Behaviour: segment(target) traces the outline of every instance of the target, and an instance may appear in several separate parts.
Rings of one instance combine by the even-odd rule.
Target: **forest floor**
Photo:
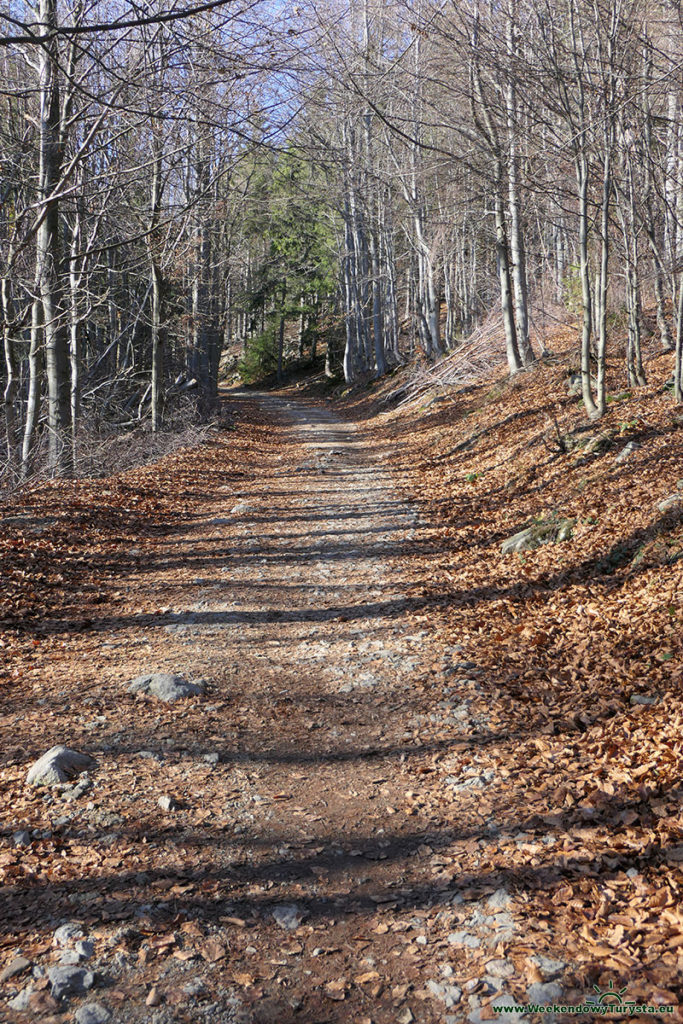
[[[491,380],[406,410],[380,411],[383,385],[334,407],[300,389],[270,395],[226,392],[222,423],[207,445],[102,481],[57,482],[26,488],[1,510],[0,727],[0,1021],[43,1021],[256,1024],[457,1024],[461,1021],[543,1019],[532,1012],[499,1014],[503,1005],[582,1003],[589,997],[676,1007],[647,1017],[683,1018],[683,822],[682,567],[683,422],[663,386],[671,358],[650,362],[651,385],[636,392],[615,389],[608,416],[589,428],[567,386],[567,359],[540,366],[516,381]],[[62,742],[97,761],[83,787],[27,788],[26,769],[48,748]],[[205,694],[169,704],[128,690],[129,681],[146,672],[174,672],[206,683]],[[501,555],[501,542],[530,523],[571,518],[573,537],[532,551]],[[71,991],[57,1001],[52,968],[75,960]]]

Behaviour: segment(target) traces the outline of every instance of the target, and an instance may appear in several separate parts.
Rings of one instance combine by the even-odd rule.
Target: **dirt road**
[[[402,497],[370,429],[339,422],[327,409],[281,397],[231,393],[225,402],[238,427],[164,470],[168,515],[149,523],[134,512],[135,488],[126,482],[128,526],[120,525],[120,553],[98,567],[107,595],[85,621],[55,613],[36,628],[47,647],[4,718],[20,747],[6,769],[5,864],[10,871],[0,916],[6,962],[21,951],[31,963],[3,984],[7,1019],[23,1019],[21,1005],[42,1019],[100,1024],[78,1008],[94,1003],[114,1021],[339,1024],[448,1024],[492,1015],[487,1001],[512,1002],[509,985],[520,981],[508,947],[521,938],[515,894],[486,852],[493,837],[513,843],[516,818],[503,838],[509,796],[501,785],[495,816],[490,807],[499,780],[479,763],[488,741],[486,686],[472,653],[438,635],[438,606],[427,607],[422,593],[438,535]],[[84,793],[37,790],[27,796],[23,783],[27,759],[60,742],[91,753],[98,762]],[[79,960],[69,939],[65,959],[96,975],[93,989],[56,999],[46,971],[63,961],[65,949],[53,947],[52,934],[64,922],[74,922],[95,951]],[[205,695],[169,704],[128,692],[131,678],[155,670],[205,682]],[[534,968],[539,997],[562,991],[553,980],[567,965],[548,957]],[[23,828],[31,837],[23,846],[10,838]]]

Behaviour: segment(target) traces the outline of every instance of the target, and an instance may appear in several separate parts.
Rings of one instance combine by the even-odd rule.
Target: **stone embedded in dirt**
[[[504,541],[501,547],[501,553],[506,554],[535,549],[549,543],[558,543],[572,538],[574,524],[574,520],[557,516],[552,516],[547,519],[535,524],[520,531]]]
[[[26,780],[27,785],[42,786],[55,786],[67,782],[81,773],[95,766],[96,762],[89,755],[78,752],[61,745],[56,745],[49,750],[30,767]]]
[[[530,957],[531,962],[538,968],[545,981],[549,981],[555,978],[565,970],[568,964],[564,961],[541,954],[535,954]]]
[[[508,959],[495,959],[487,962],[485,966],[488,974],[495,978],[507,978],[511,977],[516,973],[514,965]]]
[[[233,522],[230,518],[224,517],[218,517],[209,521],[209,526],[218,526],[229,525]]]
[[[183,985],[183,990],[187,995],[192,997],[200,995],[205,991],[206,986],[203,980],[199,977],[195,977]]]
[[[71,786],[64,786],[61,792],[61,799],[65,801],[73,801],[78,799],[87,793],[91,789],[93,785],[92,781],[89,777],[87,772],[83,772],[82,776],[76,784]]]
[[[78,940],[74,946],[74,950],[81,959],[89,959],[93,955],[95,947],[93,942],[90,940]]]
[[[629,441],[617,456],[614,462],[618,464],[622,463],[638,450],[639,450],[640,446],[636,441]]]
[[[443,1002],[447,1009],[452,1008],[460,1002],[462,995],[462,991],[458,986],[434,980],[429,980],[426,984],[426,988],[434,997]]]
[[[632,694],[629,699],[630,704],[633,706],[641,705],[642,706],[648,706],[658,704],[658,698],[641,694]]]
[[[177,700],[204,694],[205,685],[201,682],[192,683],[179,674],[157,673],[140,675],[129,683],[128,690],[132,693],[145,693],[155,697],[165,702],[172,702]]]
[[[512,901],[510,896],[504,888],[499,888],[488,898],[487,903],[489,909],[495,912],[497,911],[506,910]]]
[[[31,965],[31,961],[22,956],[16,956],[7,964],[0,974],[0,983],[3,983],[17,976],[27,970]]]
[[[9,1008],[17,1012],[26,1012],[29,1008],[29,1002],[34,990],[34,985],[31,983],[23,989],[12,999],[8,1003]]]
[[[231,512],[234,514],[240,514],[251,510],[252,506],[248,502],[244,501],[239,501],[236,505],[232,507]]]
[[[273,910],[273,917],[278,925],[284,929],[293,931],[298,927],[307,915],[306,911],[294,904],[284,904]]]
[[[481,946],[481,940],[478,936],[463,930],[461,931],[454,932],[448,935],[447,940],[451,945],[460,946],[464,946],[472,948],[477,948]]]
[[[220,754],[217,752],[211,752],[204,755],[203,760],[207,763],[211,765],[217,765],[220,760]]]
[[[17,847],[26,847],[31,845],[31,835],[28,830],[22,829],[14,833],[12,837],[14,845]]]
[[[58,966],[49,969],[47,973],[51,986],[51,992],[53,997],[58,1000],[66,996],[82,994],[92,988],[95,983],[95,977],[93,973],[83,968],[71,966]]]
[[[68,922],[59,926],[55,931],[53,935],[53,945],[65,948],[84,937],[84,932],[82,926],[77,922]]]
[[[664,513],[674,508],[683,507],[683,496],[679,493],[668,496],[657,503],[657,508],[659,512]]]
[[[107,1024],[111,1017],[110,1013],[106,1008],[99,1004],[93,1003],[82,1005],[76,1012],[75,1017],[76,1024]]]
[[[562,995],[562,986],[557,982],[536,982],[527,988],[527,997],[529,1001],[540,1004],[546,1003],[552,1003],[560,999]]]
[[[180,805],[178,801],[173,797],[165,794],[158,799],[158,805],[164,812],[171,812],[179,809]]]
[[[76,951],[72,949],[66,949],[60,956],[59,964],[63,966],[75,966],[79,964],[81,959]]]

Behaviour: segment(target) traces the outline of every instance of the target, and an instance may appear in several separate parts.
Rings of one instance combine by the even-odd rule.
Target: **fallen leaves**
[[[210,963],[215,963],[225,958],[227,954],[227,947],[215,939],[210,939],[199,948],[199,951],[204,960]]]
[[[324,993],[330,1000],[341,1001],[347,998],[348,991],[348,983],[345,978],[339,978],[325,984],[324,989]]]

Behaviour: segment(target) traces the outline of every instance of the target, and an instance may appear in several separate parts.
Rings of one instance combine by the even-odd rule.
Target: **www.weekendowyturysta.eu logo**
[[[617,990],[611,980],[606,989],[594,986],[595,995],[589,995],[583,1002],[574,1004],[555,1003],[541,1004],[529,1003],[521,1005],[498,1005],[492,1004],[491,1008],[496,1015],[514,1013],[526,1014],[537,1013],[603,1016],[618,1014],[630,1017],[639,1014],[673,1014],[675,1008],[674,1004],[655,1004],[641,1003],[627,998],[627,985]]]

